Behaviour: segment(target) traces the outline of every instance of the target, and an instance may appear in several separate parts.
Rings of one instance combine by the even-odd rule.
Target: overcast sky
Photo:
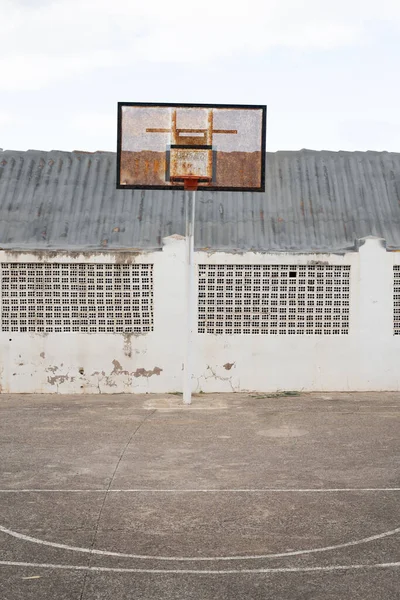
[[[400,151],[400,0],[250,0],[244,3],[233,0],[150,0],[0,0],[0,147],[5,149],[116,150],[117,101],[268,104],[267,149],[272,151],[289,149],[374,150]]]

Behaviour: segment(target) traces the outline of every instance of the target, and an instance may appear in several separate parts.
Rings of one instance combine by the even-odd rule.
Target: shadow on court
[[[194,397],[192,407],[184,407],[178,396],[62,396],[0,395],[1,484],[0,489],[0,599],[9,600],[179,599],[339,599],[386,600],[398,597],[400,586],[400,393],[362,393],[352,394],[316,393],[293,397],[269,397],[265,395],[223,394]]]

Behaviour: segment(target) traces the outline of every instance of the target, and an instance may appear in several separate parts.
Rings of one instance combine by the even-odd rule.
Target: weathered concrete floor
[[[400,393],[323,394],[271,398],[260,395],[227,394],[195,397],[192,407],[184,407],[178,396],[0,396],[0,599],[7,600],[179,599],[339,599],[386,600],[400,597],[400,489]]]

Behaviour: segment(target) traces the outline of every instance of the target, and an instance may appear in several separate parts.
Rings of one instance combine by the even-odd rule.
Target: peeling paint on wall
[[[163,369],[156,366],[151,370],[147,370],[143,368],[138,368],[133,373],[123,369],[119,361],[115,359],[111,362],[114,366],[114,367],[110,375],[118,375],[120,374],[137,377],[150,377],[153,375],[160,375]]]
[[[114,374],[118,375],[119,374],[129,375],[132,374],[128,371],[123,369],[119,361],[115,359],[111,363],[115,366],[110,374],[110,375],[114,375]]]
[[[102,372],[96,371],[92,373],[91,376],[100,376],[105,377],[105,371],[100,371]]]
[[[142,253],[136,252],[121,252],[117,254],[116,253],[115,264],[133,264],[136,262],[136,258]]]
[[[319,260],[312,260],[307,262],[308,265],[317,266],[329,265],[330,264],[329,261]]]
[[[95,251],[86,250],[53,250],[47,249],[39,250],[31,249],[27,250],[23,249],[19,250],[6,249],[0,248],[6,253],[5,260],[19,262],[20,258],[24,262],[29,262],[34,259],[40,262],[48,262],[54,259],[58,260],[62,259],[66,262],[70,261],[75,262],[79,261],[84,262],[94,258],[98,258],[103,261],[106,256],[112,258],[111,264],[132,264],[136,262],[137,257],[148,254],[155,251],[154,249],[145,249],[141,250],[131,249],[125,249],[117,251],[113,249],[111,251],[99,249]],[[156,249],[157,253],[161,250]]]
[[[153,370],[147,370],[143,368],[140,368],[136,370],[133,374],[134,377],[150,377],[154,375],[158,375],[159,376],[163,370],[163,369],[160,368],[156,366]]]
[[[141,378],[139,377],[149,378],[155,375],[160,375],[163,369],[157,366],[150,370],[147,370],[143,368],[138,368],[134,371],[130,371],[124,368],[117,359],[112,359],[113,369],[108,375],[104,370],[100,371],[95,371],[90,375],[93,377],[97,377],[97,386],[100,393],[102,393],[101,384],[105,384],[106,387],[117,387],[117,379],[119,379],[121,375],[126,377],[124,384],[129,386],[132,385],[132,378]]]
[[[206,253],[195,252],[196,265],[289,265],[327,264],[336,266],[351,265],[352,299],[350,303],[350,333],[347,339],[334,339],[330,336],[261,336],[195,334],[196,351],[192,378],[196,389],[206,393],[223,392],[268,392],[280,389],[296,389],[310,391],[400,389],[397,363],[400,349],[400,336],[393,335],[393,265],[400,265],[400,253],[387,252],[379,241],[369,239],[360,245],[360,251],[343,254],[245,253],[213,252],[208,259]],[[54,332],[0,332],[0,382],[3,393],[63,393],[67,394],[164,393],[180,391],[182,383],[184,350],[180,341],[185,339],[187,322],[185,315],[185,243],[178,236],[167,240],[164,250],[134,258],[139,263],[154,262],[154,310],[157,314],[157,323],[150,335],[111,333],[91,335],[81,332],[58,333]],[[130,261],[131,253],[95,252],[43,252],[41,259],[38,252],[1,252],[1,262],[79,262],[94,264]]]
[[[97,386],[99,393],[102,393],[103,391],[100,384],[104,382],[107,387],[111,387],[113,388],[117,387],[117,383],[115,381],[112,377],[113,372],[112,372],[108,375],[107,376],[104,370],[100,372],[98,371],[93,372],[90,376],[97,376]]]
[[[231,370],[232,368],[235,364],[235,362],[231,363],[228,362],[223,365],[223,367],[227,370]]]
[[[223,377],[218,375],[215,370],[209,365],[207,365],[206,372],[197,379],[198,385],[198,389],[201,389],[200,381],[203,380],[205,383],[209,380],[213,380],[222,382],[226,382],[230,387],[230,391],[234,392],[238,392],[240,386],[234,384],[234,376]],[[226,363],[229,364],[231,363]]]
[[[130,358],[132,355],[132,344],[131,340],[133,333],[132,333],[127,332],[123,334],[124,340],[123,350],[125,355],[126,356]]]
[[[47,376],[47,381],[52,385],[56,385],[64,383],[65,381],[69,381],[73,382],[75,379],[75,377],[70,377],[68,373],[64,375]]]

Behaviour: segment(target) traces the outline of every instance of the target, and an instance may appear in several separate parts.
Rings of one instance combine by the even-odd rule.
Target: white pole
[[[183,400],[184,404],[191,404],[192,386],[191,380],[192,376],[193,350],[193,331],[195,319],[195,292],[194,269],[194,235],[195,207],[196,191],[191,193],[187,191],[186,194],[186,286],[186,301],[187,323],[185,356],[184,369],[183,396]]]

